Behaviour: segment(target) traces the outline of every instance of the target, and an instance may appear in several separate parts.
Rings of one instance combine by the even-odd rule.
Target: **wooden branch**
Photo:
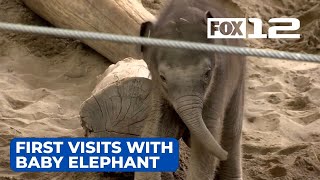
[[[36,13],[57,27],[83,30],[88,31],[105,32],[117,34],[139,36],[140,28],[140,24],[145,21],[153,20],[154,16],[145,9],[142,4],[135,0],[88,0],[84,1],[66,0],[22,0],[26,5]],[[113,43],[102,41],[83,40],[83,42],[91,47],[114,63],[118,62],[118,61],[128,57],[141,58],[141,54],[137,45],[131,45],[119,43]]]

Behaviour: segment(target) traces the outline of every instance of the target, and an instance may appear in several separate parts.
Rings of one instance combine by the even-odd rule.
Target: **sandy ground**
[[[104,58],[86,46],[77,41],[8,32],[0,32],[0,179],[118,179],[114,177],[95,173],[15,173],[10,170],[9,163],[9,142],[14,137],[40,137],[83,136],[83,131],[78,117],[80,105],[90,94],[97,82],[96,77],[104,72],[110,63]],[[320,64],[286,61],[258,58],[249,58],[248,66],[245,116],[243,136],[243,162],[244,176],[246,180],[291,179],[318,180],[320,175]],[[263,2],[256,0],[240,0],[236,2],[247,17],[260,17],[265,20],[274,17],[299,17],[302,22],[301,32],[304,37],[298,41],[278,40],[247,41],[249,46],[301,52],[320,53],[320,0],[272,0]],[[18,0],[0,0],[0,21],[42,25],[50,25],[29,10]],[[156,0],[142,0],[143,4],[155,15],[162,6],[164,1]],[[176,174],[177,179],[183,179],[184,175],[183,170]],[[183,153],[188,155],[188,148],[183,148]],[[184,163],[181,170],[188,169]]]

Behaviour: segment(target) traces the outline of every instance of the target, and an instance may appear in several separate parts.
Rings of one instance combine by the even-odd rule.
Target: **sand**
[[[0,179],[118,179],[118,174],[88,173],[15,173],[10,170],[9,159],[9,144],[11,139],[15,137],[77,137],[85,135],[81,126],[78,113],[81,103],[90,96],[97,83],[97,76],[101,75],[110,64],[106,59],[78,41],[8,32],[0,32]],[[247,79],[245,113],[243,137],[243,168],[245,180],[290,179],[318,180],[320,175],[320,64],[286,61],[249,57]],[[282,50],[320,54],[320,37],[319,0],[272,0],[262,3],[257,0],[240,0],[235,2],[247,17],[260,17],[265,20],[274,17],[299,17],[302,22],[301,32],[304,37],[298,41],[286,40],[251,40],[246,43],[250,46]],[[51,25],[33,13],[18,0],[0,0],[0,21],[50,26]],[[166,1],[142,0],[147,9],[156,15]],[[178,179],[183,179],[187,164],[182,164],[180,171],[174,175]],[[182,154],[188,154],[188,149],[183,145]],[[121,179],[129,179],[133,177],[129,175]]]

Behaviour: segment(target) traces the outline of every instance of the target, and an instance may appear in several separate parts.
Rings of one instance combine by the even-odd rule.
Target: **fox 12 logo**
[[[301,37],[300,34],[293,34],[295,33],[286,34],[290,31],[293,32],[299,30],[300,26],[300,21],[295,18],[273,18],[269,20],[269,24],[276,24],[278,25],[271,26],[268,30],[268,34],[263,34],[262,30],[263,26],[262,20],[258,18],[248,18],[248,20],[245,18],[208,18],[207,25],[207,38],[211,39],[222,38],[236,39],[237,38],[289,38],[293,39],[297,38],[297,39]],[[253,24],[253,34],[247,34],[247,21]],[[285,23],[286,25],[281,26],[277,24],[282,24]]]

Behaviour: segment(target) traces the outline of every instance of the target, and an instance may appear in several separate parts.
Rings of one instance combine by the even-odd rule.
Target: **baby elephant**
[[[244,57],[233,55],[179,49],[142,46],[144,57],[152,76],[152,90],[151,111],[146,121],[142,137],[174,137],[178,139],[182,137],[191,149],[191,157],[187,179],[192,180],[211,180],[215,179],[230,180],[242,180],[241,153],[241,136],[244,99],[244,87],[245,61]],[[162,13],[156,23],[147,22],[142,25],[141,34],[148,37],[166,39],[189,41],[237,46],[243,46],[241,41],[233,39],[207,39],[207,18],[213,17],[221,18],[226,16],[219,12],[219,8],[215,8],[204,0],[173,0]],[[161,173],[135,173],[135,180],[156,180],[161,179]]]

